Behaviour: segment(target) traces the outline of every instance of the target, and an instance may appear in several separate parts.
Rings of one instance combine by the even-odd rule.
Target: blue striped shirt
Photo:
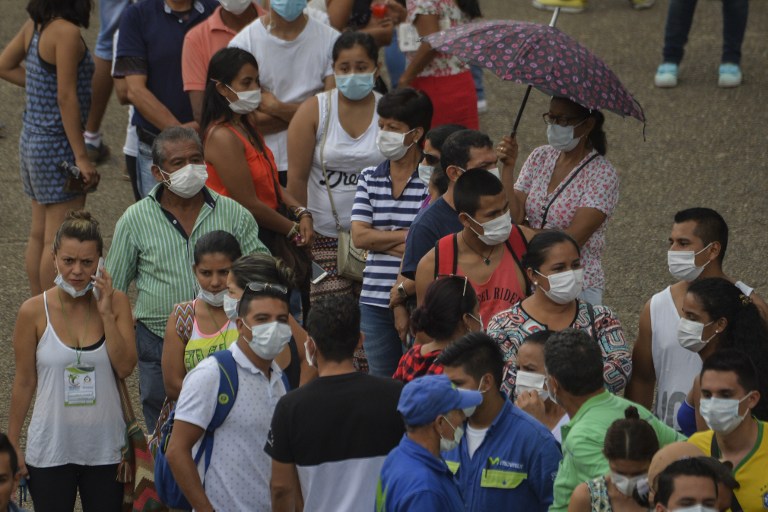
[[[419,211],[422,202],[429,192],[415,169],[399,198],[393,197],[390,170],[390,162],[387,160],[375,168],[365,169],[360,175],[350,221],[364,222],[381,231],[391,231],[408,229]],[[399,270],[401,258],[381,252],[369,251],[364,273],[360,303],[380,307],[388,307],[390,291],[396,280]]]
[[[199,238],[210,231],[221,230],[229,232],[239,241],[242,254],[269,253],[258,237],[258,227],[251,213],[233,200],[203,187],[204,202],[191,233],[184,233],[177,220],[160,205],[160,194],[166,190],[158,184],[147,197],[129,207],[117,222],[111,246],[106,261],[106,267],[112,276],[114,288],[127,293],[130,284],[134,281],[138,292],[133,316],[156,335],[163,338],[167,320],[175,304],[191,300],[196,296],[198,284],[192,268],[194,247]]]

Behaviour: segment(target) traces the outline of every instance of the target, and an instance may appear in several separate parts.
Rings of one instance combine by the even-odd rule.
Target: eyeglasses
[[[438,164],[440,162],[440,158],[439,156],[427,153],[424,153],[423,156],[426,161],[428,165],[434,166]]]
[[[466,295],[468,279],[466,276],[451,274],[438,274],[436,278],[436,279],[451,278],[462,280],[463,280],[463,285],[462,298]]]
[[[246,290],[258,293],[272,293],[282,295],[287,297],[288,293],[288,288],[283,285],[273,283],[257,282],[251,282],[246,286]]]
[[[546,125],[570,126],[573,121],[581,120],[581,121],[572,126],[577,126],[586,121],[586,118],[581,117],[577,116],[554,116],[547,112],[547,113],[542,114],[543,119]]]

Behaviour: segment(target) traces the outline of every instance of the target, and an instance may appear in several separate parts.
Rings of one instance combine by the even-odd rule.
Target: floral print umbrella
[[[424,40],[437,51],[449,54],[493,72],[503,80],[508,80],[531,86],[549,95],[565,97],[590,109],[611,111],[622,116],[631,116],[645,123],[645,118],[642,108],[603,61],[574,39],[553,26],[509,20],[490,20],[466,24],[426,36]]]

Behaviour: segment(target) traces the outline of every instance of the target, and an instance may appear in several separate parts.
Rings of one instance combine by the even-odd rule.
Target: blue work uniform
[[[406,433],[401,440],[398,446],[391,451],[383,464],[377,489],[375,507],[376,512],[436,511],[443,512],[464,512],[463,501],[453,475],[443,460],[435,456],[426,449],[410,439]]]
[[[442,454],[450,469],[455,473],[467,511],[488,511],[493,510],[516,511],[546,511],[553,501],[553,483],[562,457],[558,443],[549,430],[532,417],[513,405],[509,400],[505,400],[502,409],[488,429],[484,439],[470,459],[467,438],[463,437],[458,448]]]

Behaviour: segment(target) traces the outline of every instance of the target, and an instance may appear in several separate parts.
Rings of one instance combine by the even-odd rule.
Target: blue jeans
[[[394,326],[393,314],[389,308],[360,304],[361,318],[361,330],[364,335],[363,344],[369,367],[369,374],[377,376],[391,378],[395,372],[399,362],[404,352],[404,347]]]
[[[393,89],[397,88],[399,80],[406,67],[406,62],[405,55],[400,51],[398,42],[397,31],[395,29],[391,44],[385,48],[385,63],[390,77],[392,90]]]
[[[148,432],[154,431],[165,397],[165,392],[162,373],[161,361],[163,346],[163,338],[153,333],[142,322],[136,321],[136,340],[138,359],[140,395],[145,423]]]
[[[475,65],[471,65],[470,68],[474,83],[478,101],[484,100],[485,98],[484,86],[483,77],[483,68],[479,66]]]
[[[665,39],[663,53],[663,61],[678,64],[683,60],[684,47],[687,42],[696,6],[698,0],[670,0],[665,30]],[[744,37],[748,15],[748,0],[722,0],[723,24],[723,42],[721,63],[730,63],[739,64],[741,57],[741,48]]]
[[[113,45],[115,32],[117,31],[123,11],[132,3],[128,0],[99,0],[99,31],[94,50],[94,54],[98,57],[104,60],[112,61],[114,53]]]
[[[136,182],[138,191],[141,197],[142,198],[146,197],[152,189],[158,183],[151,171],[152,163],[151,146],[143,142],[139,142],[139,148],[138,155],[136,159]]]

